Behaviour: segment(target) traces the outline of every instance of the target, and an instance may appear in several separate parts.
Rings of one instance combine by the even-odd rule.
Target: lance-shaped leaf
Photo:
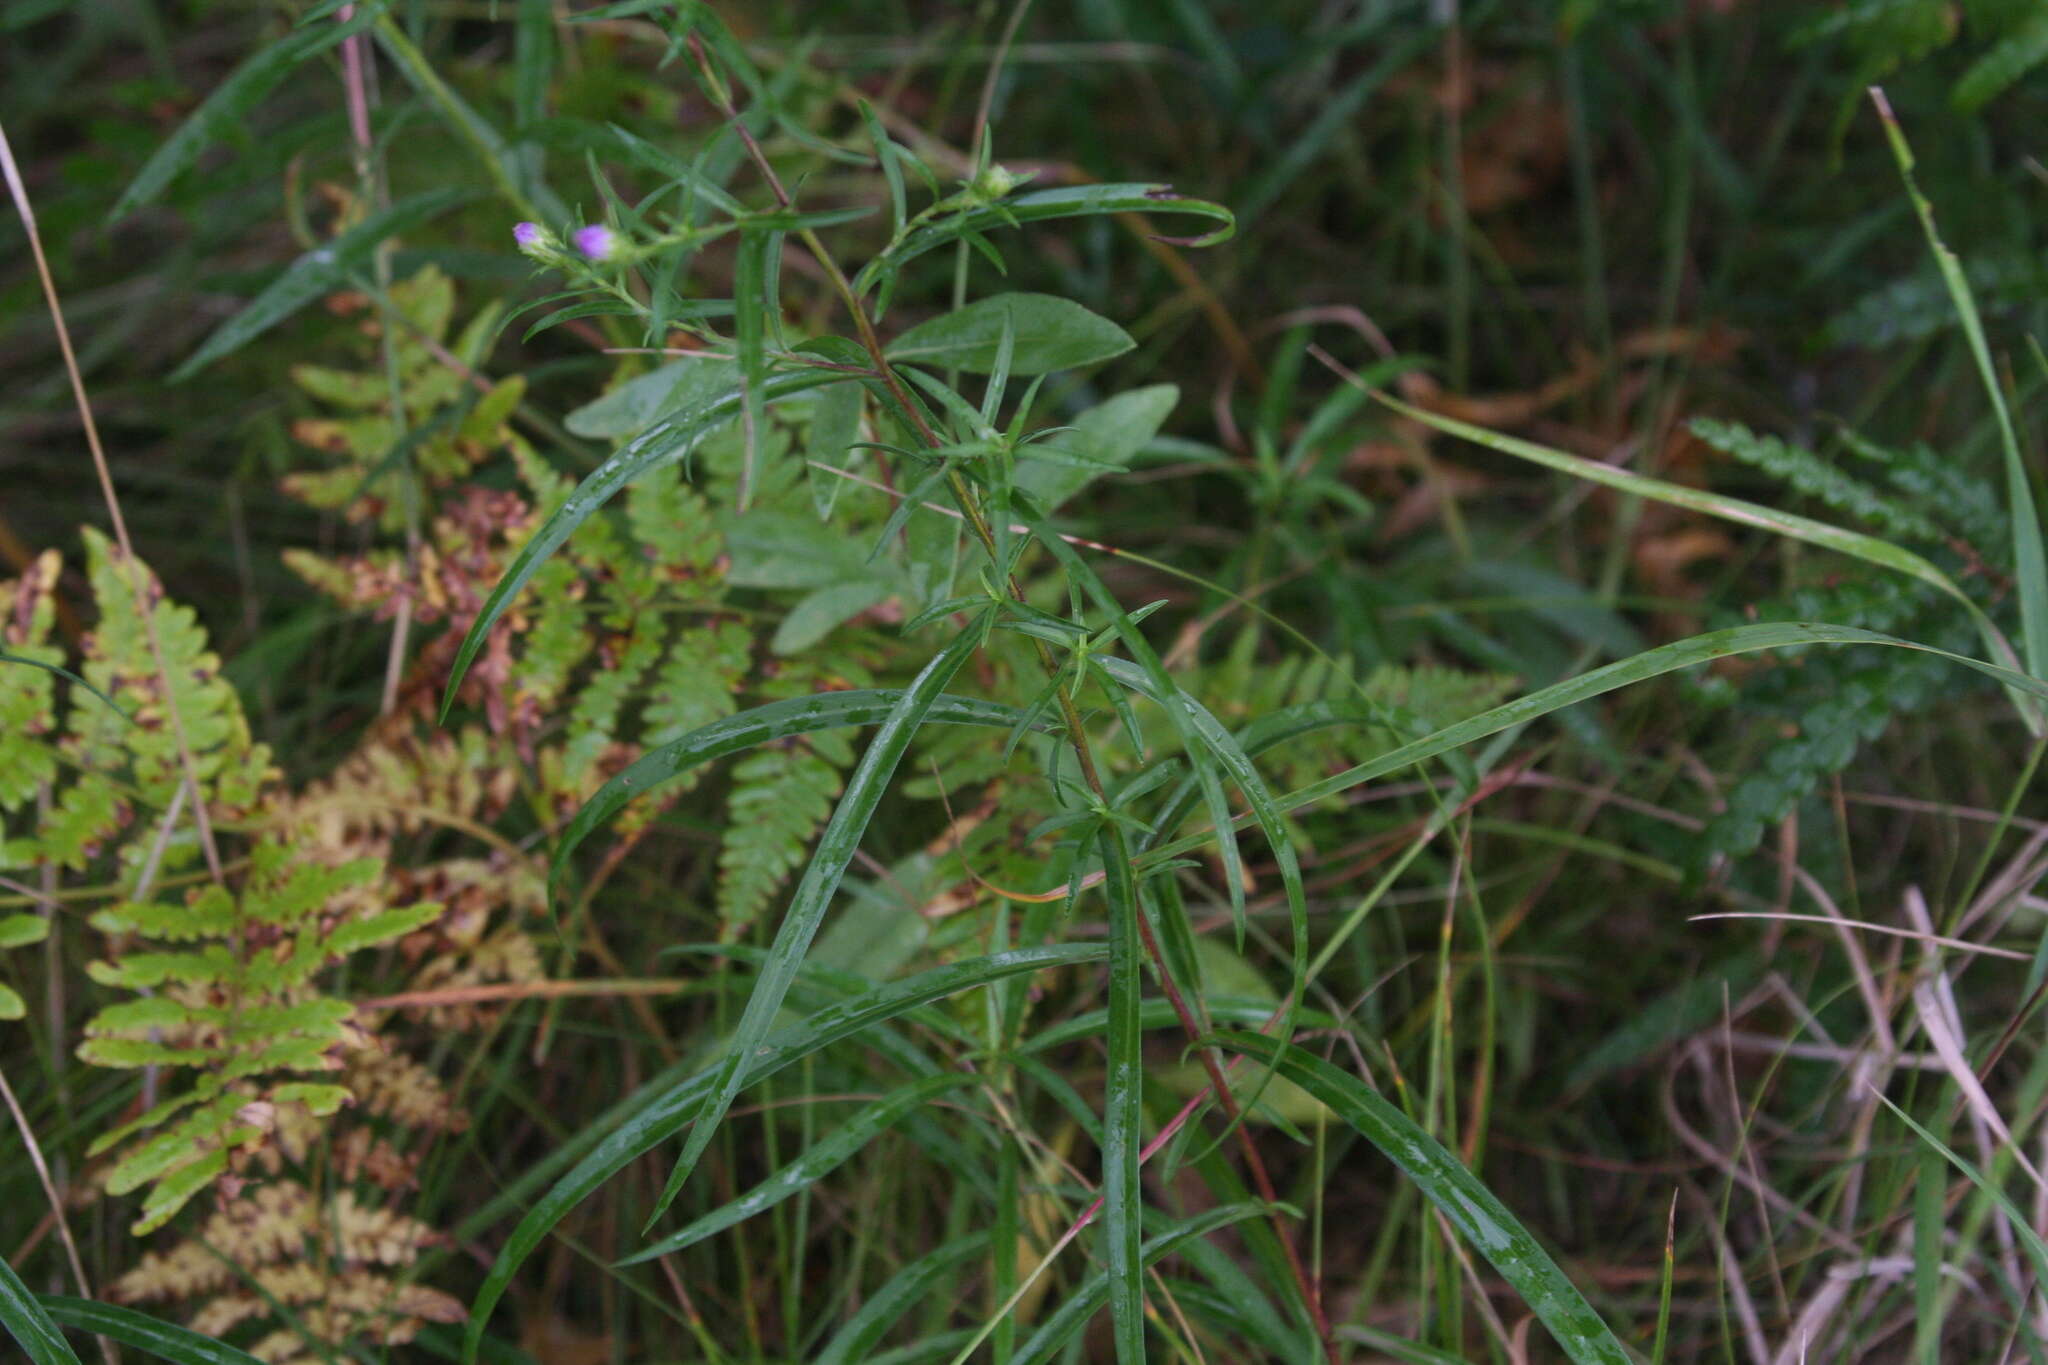
[[[1110,1275],[1105,1271],[1093,1274],[1053,1312],[1019,1351],[1012,1365],[1041,1365],[1056,1358],[1061,1348],[1084,1327],[1110,1294]],[[1200,1214],[1144,1243],[1138,1255],[1142,1267],[1148,1267],[1187,1244],[1233,1224],[1264,1215],[1271,1207],[1262,1203],[1250,1202],[1223,1206]]]
[[[995,374],[1006,330],[1011,340],[1008,372],[1016,375],[1033,375],[1096,363],[1132,350],[1136,343],[1121,327],[1069,299],[1036,293],[1004,293],[985,298],[910,328],[887,348],[892,362],[922,364],[981,374]]]
[[[1534,1237],[1464,1164],[1392,1104],[1352,1076],[1308,1052],[1263,1035],[1233,1032],[1218,1036],[1221,1045],[1274,1066],[1282,1076],[1309,1091],[1389,1158],[1440,1211],[1452,1226],[1512,1285],[1572,1360],[1580,1365],[1630,1365],[1632,1357]]]
[[[984,1231],[946,1243],[906,1265],[863,1302],[860,1308],[813,1360],[812,1365],[856,1365],[869,1359],[877,1343],[908,1311],[917,1306],[961,1264],[986,1249],[990,1238]]]
[[[716,394],[673,411],[614,454],[579,484],[554,514],[525,542],[489,595],[457,652],[443,699],[440,719],[445,723],[462,680],[493,627],[531,577],[565,540],[623,487],[649,471],[685,458],[701,438],[738,415],[744,402],[741,385],[735,380]],[[839,374],[815,371],[800,371],[773,375],[761,385],[764,403],[843,379]]]
[[[713,1080],[649,1224],[668,1208],[696,1165],[743,1084],[742,1071],[747,1059],[765,1038],[888,783],[935,700],[984,639],[990,617],[985,614],[974,621],[920,671],[875,734],[819,838]]]
[[[1802,622],[1775,622],[1708,632],[1658,647],[1574,677],[1443,728],[1367,762],[1276,798],[1278,810],[1289,813],[1377,778],[1442,755],[1489,736],[1640,681],[1738,654],[1820,645],[1878,645],[1930,653],[1983,674],[2020,693],[2048,702],[2048,684],[2013,670],[1923,644],[1859,628]],[[1205,831],[1158,846],[1140,858],[1141,870],[1201,847],[1213,837]],[[1236,819],[1239,824],[1249,823],[1249,815]]]
[[[253,108],[302,63],[370,26],[382,13],[383,3],[361,4],[348,20],[338,23],[302,28],[277,41],[265,44],[227,76],[148,159],[108,213],[109,225],[160,196],[172,181],[226,134],[243,132]]]
[[[330,242],[302,254],[245,307],[220,325],[169,377],[171,382],[180,382],[212,362],[234,352],[309,303],[334,289],[384,241],[422,224],[470,196],[466,191],[445,187],[409,197],[373,215]]]
[[[4,1258],[0,1258],[0,1322],[34,1365],[78,1365],[77,1358],[44,1308],[27,1288]]]
[[[1142,1096],[1144,1076],[1140,1007],[1145,968],[1138,931],[1139,904],[1131,872],[1131,857],[1121,829],[1112,821],[1106,821],[1100,835],[1109,917],[1108,1055],[1105,1088],[1102,1154],[1102,1191],[1105,1202],[1104,1256],[1116,1354],[1120,1365],[1142,1365],[1145,1360],[1142,1238],[1142,1192],[1139,1169],[1142,1144]]]
[[[156,1319],[131,1309],[90,1300],[56,1295],[41,1295],[39,1302],[57,1324],[92,1333],[176,1365],[261,1365],[258,1358],[241,1349],[183,1327]]]
[[[706,762],[782,738],[837,728],[883,723],[903,699],[901,689],[864,689],[832,692],[774,702],[712,722],[645,754],[609,780],[580,808],[564,830],[555,849],[550,879],[551,898],[573,850],[633,799],[655,789]],[[1025,721],[1024,712],[1003,704],[945,694],[935,698],[925,717],[926,723],[968,724],[1008,729]]]
[[[620,1266],[634,1265],[679,1251],[793,1197],[850,1159],[870,1142],[919,1107],[977,1079],[967,1074],[949,1073],[920,1079],[861,1109],[803,1151],[799,1157],[750,1190],[641,1251],[616,1263]]]

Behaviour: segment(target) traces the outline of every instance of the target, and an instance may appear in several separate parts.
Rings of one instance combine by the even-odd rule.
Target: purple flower
[[[546,236],[545,231],[538,224],[528,221],[522,221],[514,226],[513,235],[519,248],[524,251],[531,251],[541,246]]]
[[[616,236],[610,228],[599,225],[591,225],[577,229],[572,235],[573,244],[581,254],[593,261],[604,261],[612,256],[617,246]]]

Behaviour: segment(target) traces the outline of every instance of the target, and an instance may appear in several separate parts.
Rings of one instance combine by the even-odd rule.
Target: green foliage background
[[[0,1061],[40,1158],[5,1165],[0,1318],[33,1360],[68,1360],[61,1324],[179,1361],[464,1358],[588,1361],[1515,1360],[1737,1359],[1978,1360],[2040,1350],[2042,983],[2040,760],[2048,590],[2034,508],[2048,295],[2037,216],[2048,21],[2034,4],[1084,0],[723,4],[422,0],[356,5],[0,0],[0,119],[37,218],[138,559],[117,550],[20,221],[0,222],[0,606]],[[264,1246],[206,1250],[269,1179],[311,1192]]]

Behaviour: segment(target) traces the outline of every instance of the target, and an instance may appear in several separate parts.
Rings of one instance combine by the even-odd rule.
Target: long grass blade
[[[1104,1254],[1116,1356],[1121,1365],[1141,1365],[1145,1359],[1142,1245],[1142,1194],[1138,1157],[1143,1144],[1142,1121],[1143,1064],[1140,1007],[1145,967],[1138,930],[1139,907],[1126,840],[1114,822],[1106,822],[1099,838],[1104,867],[1110,943],[1107,1044],[1102,1155],[1102,1191],[1105,1201]]]
[[[876,732],[825,827],[797,887],[763,967],[674,1168],[649,1220],[650,1226],[673,1201],[697,1163],[742,1085],[746,1060],[766,1036],[874,812],[906,749],[937,697],[983,641],[988,622],[986,614],[964,630],[920,672]]]
[[[1444,433],[1593,482],[1636,495],[1825,548],[1909,576],[1940,590],[1963,606],[1979,629],[1991,658],[2015,667],[2020,663],[2009,643],[1980,609],[1947,574],[1919,554],[1879,538],[1743,500],[1650,477],[1492,431],[1416,407],[1376,391],[1378,401],[1393,410]]]
[[[1871,1093],[1918,1137],[1977,1186],[1998,1208],[2017,1235],[2031,1262],[2036,1284],[2048,1284],[2048,1242],[2034,1229],[2031,1219],[2002,1189],[1971,1162],[1954,1151],[1897,1105],[1873,1088]]]
[[[241,1349],[175,1324],[164,1322],[131,1309],[87,1299],[55,1295],[41,1295],[39,1301],[54,1322],[129,1346],[175,1365],[260,1365],[258,1358]]]
[[[906,1265],[863,1302],[861,1306],[812,1361],[810,1365],[859,1365],[870,1360],[876,1344],[907,1312],[919,1304],[964,1263],[988,1249],[990,1235],[984,1232],[960,1238],[938,1247]]]
[[[2022,634],[2028,671],[2038,678],[2048,678],[2048,555],[2044,555],[2042,531],[2015,425],[1993,361],[1973,292],[1959,260],[1941,239],[1935,224],[1932,205],[1919,188],[1913,174],[1914,159],[1903,132],[1881,90],[1871,91],[1907,192],[1957,314],[1999,429],[2004,455]]]
[[[151,155],[108,213],[106,222],[113,224],[156,198],[212,144],[246,129],[251,110],[301,64],[370,26],[386,8],[381,1],[360,5],[347,21],[301,29],[264,46],[234,69]]]
[[[1442,755],[1465,745],[1633,683],[1733,655],[1816,645],[1877,645],[1930,653],[1990,677],[2011,690],[2048,701],[2048,684],[2013,670],[1916,642],[1853,627],[1797,622],[1778,622],[1742,626],[1686,638],[1576,676],[1441,729],[1331,777],[1276,797],[1276,805],[1282,813],[1294,811],[1385,775]],[[1201,848],[1212,837],[1205,831],[1156,847],[1139,860],[1143,868]]]
[[[1111,1274],[1106,1270],[1094,1273],[1048,1317],[1017,1354],[1012,1365],[1042,1365],[1053,1358],[1107,1301],[1111,1290]],[[1138,1256],[1141,1267],[1149,1267],[1182,1246],[1228,1226],[1269,1213],[1269,1206],[1256,1201],[1219,1207],[1193,1217],[1142,1244]]]
[[[921,1079],[869,1104],[803,1151],[802,1155],[746,1193],[697,1219],[681,1230],[616,1263],[623,1268],[679,1251],[795,1196],[851,1158],[865,1146],[921,1106],[974,1081],[971,1075],[948,1073]]]
[[[471,196],[466,191],[445,187],[411,196],[373,215],[330,242],[302,254],[246,306],[212,331],[198,349],[173,371],[168,380],[179,383],[206,366],[244,346],[303,307],[336,288],[351,267],[362,264],[382,242],[422,224]]]
[[[1283,1076],[1315,1096],[1396,1164],[1452,1225],[1513,1286],[1567,1354],[1577,1365],[1629,1365],[1632,1357],[1550,1256],[1497,1197],[1460,1161],[1396,1107],[1355,1078],[1297,1047],[1257,1034],[1230,1032],[1218,1036],[1220,1045],[1270,1063]]]
[[[0,1322],[34,1365],[79,1365],[78,1360],[45,1308],[27,1288],[4,1258],[0,1258]]]

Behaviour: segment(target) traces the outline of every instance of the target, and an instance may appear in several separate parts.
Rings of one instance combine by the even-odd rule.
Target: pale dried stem
[[[0,1069],[0,1092],[21,1135],[50,1207],[56,1228],[81,1298],[91,1298],[91,1292],[74,1239],[65,1216],[62,1198],[31,1127],[4,1073]],[[118,1356],[112,1343],[103,1337],[98,1337],[100,1348],[108,1365],[117,1365]]]
[[[0,166],[27,236],[39,279],[122,559],[122,575],[129,583],[163,692],[164,708],[172,731],[186,784],[190,789],[195,825],[209,870],[215,882],[224,882],[223,867],[197,777],[197,769],[171,678],[153,609],[128,530],[41,240],[33,208],[4,130],[0,124]]]

